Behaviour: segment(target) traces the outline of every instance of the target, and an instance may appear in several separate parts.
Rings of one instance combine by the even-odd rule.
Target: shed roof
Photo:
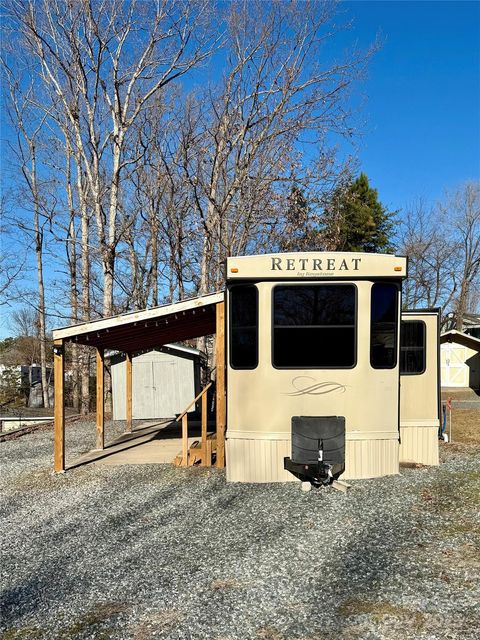
[[[139,311],[135,311],[54,330],[52,339],[70,341],[85,345],[127,352],[133,352],[155,347],[170,343],[212,334],[216,332],[216,305],[224,300],[224,291],[194,298]]]
[[[467,345],[476,350],[480,351],[480,339],[474,337],[465,333],[455,330],[451,330],[444,333],[440,336],[440,343],[446,343],[457,342],[464,345]]]

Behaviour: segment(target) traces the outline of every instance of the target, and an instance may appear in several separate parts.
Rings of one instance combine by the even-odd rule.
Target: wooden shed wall
[[[480,352],[464,344],[454,341],[441,343],[441,384],[445,387],[469,387],[475,389],[480,388]],[[450,363],[451,370],[448,370],[447,359]]]
[[[172,417],[182,411],[185,407],[195,396],[199,386],[199,374],[197,361],[191,357],[179,357],[172,354],[158,351],[151,351],[133,357],[132,367],[133,371],[132,381],[133,419],[152,419]],[[124,420],[126,416],[125,389],[125,360],[122,356],[117,362],[112,362],[112,382],[113,420]]]

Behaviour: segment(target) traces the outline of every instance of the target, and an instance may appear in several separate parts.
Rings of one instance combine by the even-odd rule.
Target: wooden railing
[[[202,466],[211,466],[212,462],[212,443],[207,441],[207,392],[213,383],[209,382],[188,406],[183,411],[176,419],[176,422],[182,422],[182,449],[180,466],[187,466],[192,463],[190,459],[192,454],[188,445],[188,411],[201,399],[201,444],[200,449]]]

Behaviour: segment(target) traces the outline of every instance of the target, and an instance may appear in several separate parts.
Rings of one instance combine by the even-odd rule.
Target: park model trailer
[[[324,481],[330,477],[365,478],[397,473],[400,461],[438,465],[439,389],[438,310],[401,312],[401,286],[407,274],[406,257],[361,253],[322,253],[317,252],[247,256],[227,259],[227,290],[54,330],[55,402],[54,471],[65,471],[65,418],[64,413],[65,347],[71,341],[96,350],[96,453],[105,457],[104,406],[104,354],[114,351],[125,355],[124,399],[126,416],[126,441],[141,437],[133,426],[133,405],[142,383],[132,364],[137,353],[215,333],[215,430],[210,429],[206,408],[210,382],[181,414],[181,454],[176,458],[182,466],[198,463],[227,468],[228,481],[258,482],[285,481],[301,477]],[[201,406],[201,447],[190,446],[187,411],[196,403]]]
[[[438,311],[401,313],[401,283],[407,276],[407,258],[398,256],[361,253],[290,253],[229,258],[227,262],[227,431],[226,452],[228,481],[269,482],[343,475],[345,479],[368,478],[398,473],[400,461],[438,464],[439,390],[438,367]]]

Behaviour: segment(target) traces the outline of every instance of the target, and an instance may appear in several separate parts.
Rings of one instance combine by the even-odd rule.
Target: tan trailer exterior
[[[401,349],[405,364],[401,377],[400,406],[400,462],[410,462],[428,465],[439,465],[438,431],[440,424],[439,352],[439,315],[437,310],[431,311],[410,311],[402,313],[402,327],[406,334],[415,335],[420,338],[413,347],[402,343]]]
[[[293,416],[344,416],[346,421],[346,443],[344,479],[369,478],[399,473],[399,366],[398,349],[401,301],[401,281],[407,276],[407,261],[405,257],[375,254],[315,252],[316,253],[275,254],[227,259],[227,401],[227,480],[243,482],[271,482],[297,480],[283,468],[283,458],[291,453],[291,420]],[[313,292],[312,284],[338,287],[349,285],[355,291],[355,356],[353,366],[334,367],[278,367],[273,365],[274,337],[273,316],[275,291],[280,285],[287,300],[289,293],[287,287],[296,287],[296,295],[301,295],[300,287],[310,287]],[[232,366],[231,296],[237,285],[249,283],[258,291],[258,355],[256,366],[249,368]],[[371,312],[373,287],[383,283],[396,287],[395,333],[389,339],[389,350],[395,349],[395,363],[387,368],[374,368],[371,364]],[[312,349],[320,349],[319,345],[312,343]]]

